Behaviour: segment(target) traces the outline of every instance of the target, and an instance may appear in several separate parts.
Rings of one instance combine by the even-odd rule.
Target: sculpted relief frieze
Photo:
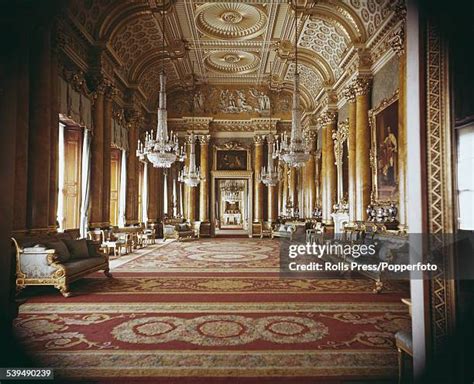
[[[175,92],[169,96],[169,113],[171,117],[175,117],[190,116],[193,112],[197,115],[202,116],[231,115],[244,114],[248,117],[266,117],[270,115],[270,109],[272,108],[274,114],[283,117],[291,112],[291,95],[288,93],[270,94],[267,89],[252,87],[229,88],[221,87],[213,87],[203,86],[196,90],[193,96],[190,97],[189,94],[182,91]]]

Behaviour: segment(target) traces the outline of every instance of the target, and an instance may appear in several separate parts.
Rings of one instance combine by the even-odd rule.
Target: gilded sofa
[[[175,239],[179,240],[188,239],[192,239],[196,237],[196,235],[191,224],[183,221],[182,219],[165,219],[163,222],[163,240],[170,239]]]
[[[64,297],[70,297],[69,284],[77,279],[96,271],[103,270],[106,277],[112,277],[110,273],[108,255],[99,251],[100,245],[91,240],[81,239],[74,239],[69,233],[44,235],[40,237],[26,237],[22,239],[12,238],[16,255],[16,282],[17,294],[28,285],[52,285],[60,291]]]

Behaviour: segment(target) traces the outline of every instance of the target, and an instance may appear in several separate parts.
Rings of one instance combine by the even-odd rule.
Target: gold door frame
[[[248,209],[249,237],[252,237],[251,224],[253,221],[253,171],[249,170],[245,171],[220,171],[213,170],[211,173],[211,213],[210,217],[211,225],[211,236],[214,237],[215,235],[215,225],[216,213],[215,209],[216,195],[216,179],[245,179],[249,182],[247,184],[248,192],[248,199],[249,203],[247,209]]]

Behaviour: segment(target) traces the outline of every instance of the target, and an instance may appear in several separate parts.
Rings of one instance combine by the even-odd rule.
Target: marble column
[[[49,27],[40,26],[32,36],[32,48],[30,52],[30,107],[28,161],[28,228],[37,231],[48,231],[49,221],[51,155],[51,32]]]
[[[111,141],[112,119],[112,99],[114,92],[113,87],[107,86],[104,96],[103,134],[103,185],[102,189],[103,201],[103,215],[102,220],[104,228],[110,226],[110,204],[111,182]]]
[[[139,181],[138,172],[138,160],[136,153],[138,138],[138,125],[132,122],[129,126],[129,150],[127,160],[127,178],[126,201],[126,224],[138,224],[138,185]]]
[[[148,222],[157,222],[159,214],[158,211],[158,196],[159,192],[158,185],[158,169],[154,167],[150,163],[148,170],[148,177],[149,179],[148,184],[149,188],[148,199]]]
[[[199,205],[200,209],[199,211],[200,215],[199,220],[202,222],[209,222],[209,145],[210,135],[200,135],[200,165],[201,175],[202,179],[200,183],[200,193],[199,195],[200,201]]]
[[[357,166],[356,159],[356,115],[356,97],[354,88],[350,85],[345,91],[346,100],[347,98],[349,114],[348,118],[349,120],[347,142],[348,154],[348,198],[349,222],[352,223],[356,220],[356,170]]]
[[[334,150],[334,145],[332,135],[336,127],[336,113],[327,111],[324,117],[323,140],[323,148],[322,159],[323,163],[322,174],[323,197],[322,214],[322,220],[324,224],[330,225],[334,222],[331,216],[336,197],[336,170]]]
[[[261,170],[263,163],[263,137],[260,135],[255,135],[254,138],[254,215],[253,219],[255,222],[259,221],[263,221],[263,202],[264,198],[263,193],[263,183],[260,182]]]
[[[104,147],[104,96],[105,88],[104,84],[99,84],[96,89],[94,97],[93,114],[93,120],[94,126],[91,144],[91,161],[90,184],[90,203],[89,226],[92,228],[104,227],[103,216],[103,187],[104,155],[103,151]],[[133,152],[129,151],[128,158],[132,157]],[[131,177],[127,168],[127,178]],[[126,186],[128,191],[129,185]],[[128,198],[127,203],[128,206]]]
[[[356,96],[356,221],[364,221],[367,217],[366,209],[370,202],[371,188],[370,148],[371,138],[370,133],[368,113],[369,109],[369,97],[371,81],[366,77],[359,77],[354,84]]]

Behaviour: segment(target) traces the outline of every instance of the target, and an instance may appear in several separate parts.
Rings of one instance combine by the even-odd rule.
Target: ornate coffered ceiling
[[[365,51],[364,65],[370,64],[370,49],[377,44],[377,57],[381,56],[379,39],[387,34],[387,27],[396,17],[397,8],[404,0],[297,0],[298,27],[296,32],[293,22],[295,13],[286,0],[262,0],[225,2],[221,1],[171,0],[71,0],[65,12],[71,23],[94,52],[104,50],[110,59],[108,76],[116,76],[127,86],[139,89],[144,98],[145,106],[150,110],[155,109],[160,69],[165,66],[170,90],[190,90],[193,62],[199,84],[222,87],[268,87],[270,63],[274,62],[273,88],[280,90],[291,90],[294,73],[294,50],[295,32],[298,41],[302,90],[306,106],[311,110],[316,108],[322,90],[341,82],[354,65],[354,61]],[[165,51],[163,47],[162,9],[166,10]],[[90,62],[91,55],[85,55],[83,62]],[[88,65],[95,68],[102,65],[95,62]]]

